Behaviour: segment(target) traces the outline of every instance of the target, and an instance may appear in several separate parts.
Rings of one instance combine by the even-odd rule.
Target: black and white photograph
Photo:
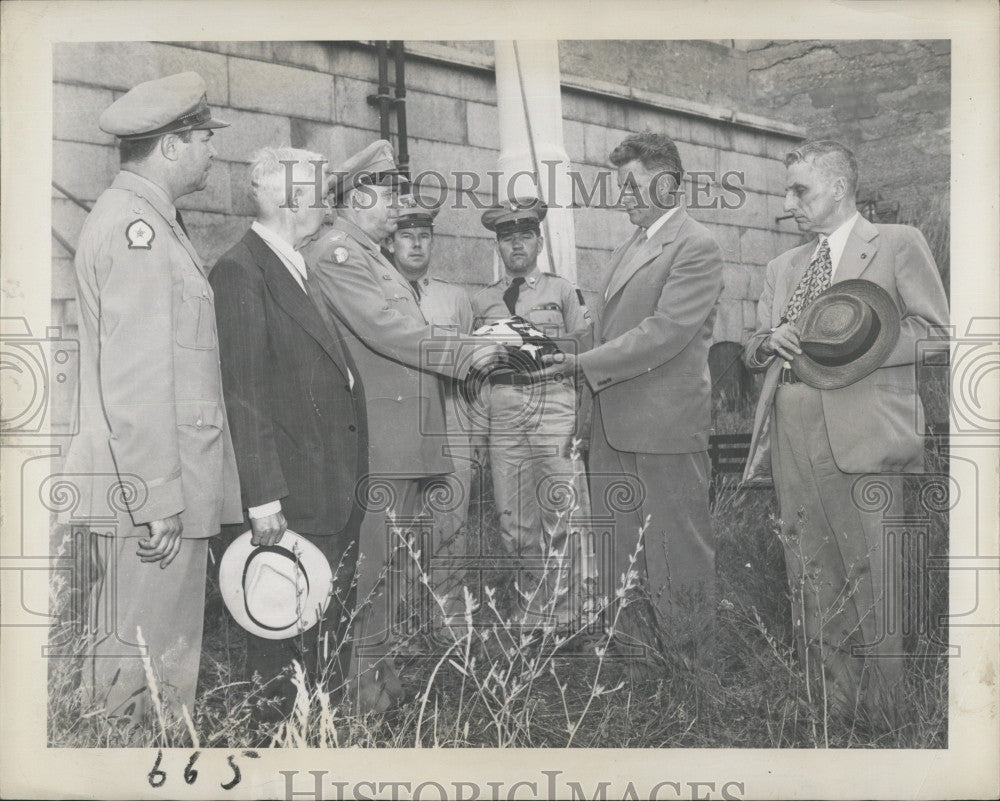
[[[998,454],[997,8],[987,3],[804,3],[813,20],[783,19],[777,4],[558,4],[453,4],[316,3],[4,3],[2,361],[4,743],[0,774],[4,796],[134,798],[989,798],[997,792]]]

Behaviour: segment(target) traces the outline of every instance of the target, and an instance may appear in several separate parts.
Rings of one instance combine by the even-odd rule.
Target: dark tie
[[[179,210],[176,210],[176,220],[181,229],[184,233],[189,239],[189,236],[181,214]]]
[[[811,261],[803,276],[786,305],[783,317],[789,322],[794,322],[805,308],[821,293],[830,287],[832,278],[832,263],[828,239],[823,238],[815,256]]]
[[[415,280],[412,280],[408,282],[417,296],[418,302],[421,298],[421,292],[419,282]]]
[[[510,285],[503,295],[503,299],[511,315],[516,315],[516,305],[519,295],[520,288],[526,280],[522,277],[517,277],[512,280]]]

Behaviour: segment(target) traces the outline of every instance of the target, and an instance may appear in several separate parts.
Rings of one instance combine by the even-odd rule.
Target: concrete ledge
[[[686,115],[779,135],[798,140],[806,139],[806,132],[804,128],[785,122],[720,106],[711,105],[576,75],[563,74],[561,80],[563,88],[599,96],[621,100],[660,110],[681,113]],[[408,42],[406,48],[407,55],[474,70],[495,71],[495,59],[491,56],[426,42]]]

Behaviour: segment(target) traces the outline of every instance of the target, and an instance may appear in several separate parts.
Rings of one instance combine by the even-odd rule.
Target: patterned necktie
[[[522,277],[517,277],[512,280],[510,285],[503,295],[503,299],[511,315],[516,315],[516,305],[519,295],[520,288],[526,280]]]
[[[418,301],[422,298],[419,282],[415,280],[410,280],[409,283],[415,293]]]
[[[175,216],[177,222],[184,234],[190,238],[182,217],[180,211],[176,210]]]
[[[828,239],[823,238],[816,254],[810,263],[798,285],[792,294],[785,308],[783,316],[789,323],[797,320],[804,308],[808,306],[819,294],[830,287],[832,279],[832,263]]]

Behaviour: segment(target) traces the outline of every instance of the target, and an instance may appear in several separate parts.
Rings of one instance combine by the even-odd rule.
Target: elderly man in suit
[[[413,287],[384,256],[379,245],[396,230],[395,185],[400,180],[387,142],[368,150],[369,157],[349,175],[338,175],[338,217],[333,226],[304,248],[312,294],[322,312],[342,323],[348,349],[355,361],[366,390],[369,425],[369,475],[358,491],[366,513],[361,527],[357,595],[360,608],[354,627],[353,689],[358,710],[384,711],[402,700],[402,687],[390,656],[398,630],[395,612],[397,578],[413,557],[406,544],[418,516],[432,525],[433,509],[453,463],[447,453],[443,377],[461,379],[499,353],[499,347],[461,334],[448,334],[426,322]]]
[[[93,627],[84,670],[84,684],[107,713],[140,720],[150,712],[150,696],[141,653],[148,655],[163,697],[176,714],[193,708],[201,650],[208,542],[224,523],[240,520],[239,483],[223,398],[212,291],[204,268],[174,204],[179,197],[205,188],[214,155],[213,130],[227,125],[211,117],[201,76],[187,72],[139,84],[102,113],[99,127],[120,139],[121,171],[95,204],[82,230],[75,259],[80,315],[80,432],[70,445],[65,471],[82,477],[80,517],[105,523],[94,523],[98,578],[94,588]]]
[[[875,724],[893,723],[895,702],[892,696],[901,679],[902,632],[882,625],[882,610],[892,603],[892,581],[887,583],[881,514],[862,509],[851,491],[866,474],[898,474],[878,476],[894,509],[899,510],[902,497],[901,473],[923,471],[923,410],[916,388],[914,362],[917,342],[948,322],[947,302],[934,260],[920,231],[904,225],[873,225],[858,214],[855,201],[858,173],[852,151],[835,141],[816,141],[801,146],[787,155],[786,211],[794,215],[800,229],[817,237],[777,257],[767,266],[765,286],[758,307],[758,329],[745,345],[745,358],[749,368],[767,371],[756,413],[753,442],[744,477],[747,482],[772,473],[780,507],[781,535],[797,621],[797,641],[804,664],[818,665],[833,707],[852,718],[860,710]],[[887,291],[901,313],[899,341],[878,368],[847,386],[820,390],[798,379],[791,367],[802,352],[798,320],[816,297],[833,284],[862,277]]]
[[[311,299],[304,259],[297,249],[318,231],[326,212],[326,180],[322,156],[304,150],[265,148],[256,154],[249,171],[256,218],[243,238],[221,258],[211,273],[220,338],[222,377],[252,544],[264,548],[280,543],[286,526],[317,546],[329,561],[335,574],[334,595],[323,619],[301,637],[275,641],[248,634],[246,672],[257,672],[282,699],[275,713],[289,714],[296,693],[288,675],[280,675],[295,660],[333,687],[342,679],[350,652],[341,623],[354,572],[361,512],[355,497],[355,485],[367,469],[366,419],[362,386],[335,321],[324,319]],[[323,655],[338,656],[327,665]]]
[[[596,315],[592,349],[548,368],[549,372],[577,371],[594,394],[589,466],[594,514],[614,521],[614,588],[621,584],[642,529],[642,549],[636,562],[637,584],[626,594],[620,620],[619,642],[638,657],[629,663],[634,679],[662,675],[662,656],[671,663],[692,667],[710,660],[715,592],[714,536],[709,513],[710,462],[707,451],[711,414],[711,393],[708,358],[716,304],[722,288],[722,252],[707,229],[687,215],[681,194],[682,164],[675,144],[666,134],[645,133],[628,136],[608,157],[616,169],[623,205],[637,230],[613,253]]]

